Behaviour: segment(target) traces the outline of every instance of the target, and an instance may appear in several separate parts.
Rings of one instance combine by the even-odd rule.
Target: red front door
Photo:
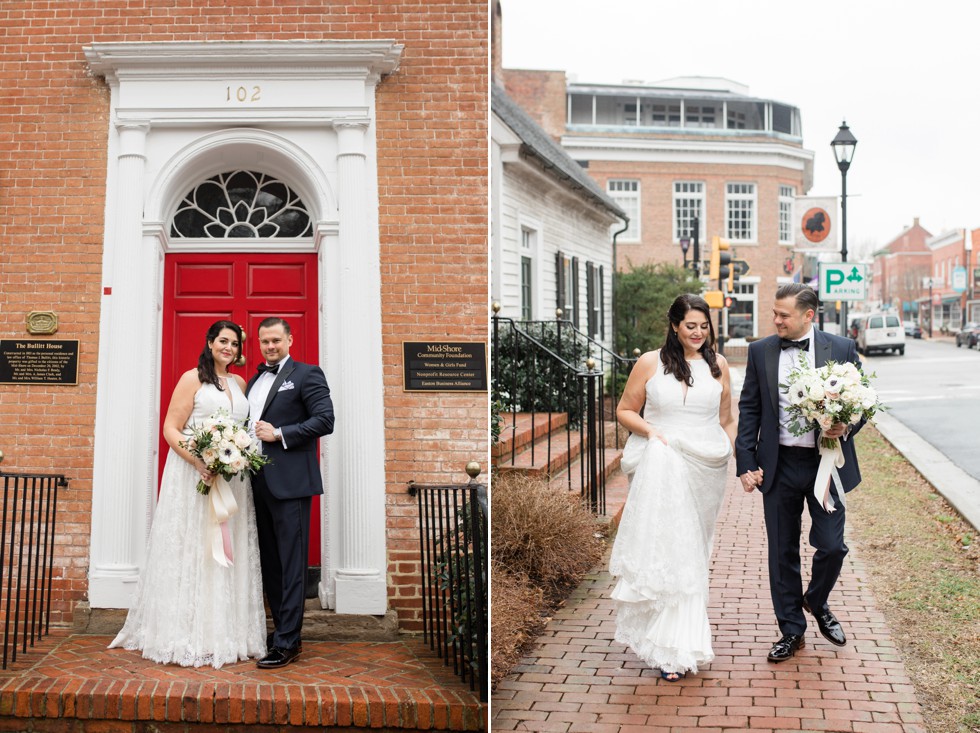
[[[231,369],[248,380],[262,359],[257,343],[258,324],[267,316],[280,316],[289,322],[294,340],[289,354],[300,362],[318,363],[318,306],[317,263],[315,254],[232,254],[168,254],[165,261],[162,340],[160,472],[163,467],[169,447],[162,437],[162,426],[173,390],[181,374],[197,366],[209,326],[217,320],[226,319],[239,324],[245,336],[243,351],[245,365]],[[311,514],[310,541],[310,565],[320,565],[319,497],[314,497]]]

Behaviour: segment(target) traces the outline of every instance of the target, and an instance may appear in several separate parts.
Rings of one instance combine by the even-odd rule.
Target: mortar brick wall
[[[390,602],[405,629],[421,628],[416,504],[406,491],[406,482],[465,483],[464,464],[475,459],[485,466],[488,451],[486,394],[403,393],[401,368],[403,340],[487,341],[487,139],[488,27],[486,2],[478,0],[391,3],[383,0],[330,3],[293,0],[6,0],[0,5],[0,22],[6,31],[0,44],[0,338],[26,338],[25,316],[32,310],[54,310],[61,318],[56,338],[80,340],[78,386],[0,385],[0,449],[5,452],[4,471],[65,473],[72,482],[59,500],[52,608],[54,623],[70,623],[75,604],[86,598],[89,545],[103,243],[109,92],[104,80],[90,76],[81,47],[96,42],[142,41],[392,39],[406,45],[399,69],[381,82],[376,93],[385,406],[387,443],[386,478]]]

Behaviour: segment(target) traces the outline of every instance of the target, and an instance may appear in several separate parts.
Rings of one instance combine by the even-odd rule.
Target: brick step
[[[555,432],[564,428],[568,422],[568,413],[554,413],[500,413],[503,422],[499,443],[493,447],[492,454],[494,459],[511,456],[512,451],[516,453],[521,451],[535,440],[545,437],[549,431]]]
[[[566,467],[577,458],[582,448],[579,430],[567,431],[563,428],[551,434],[550,453],[547,438],[540,438],[533,444],[533,448],[529,445],[517,453],[512,462],[509,453],[497,459],[496,467],[499,472],[520,471],[535,476],[552,475]]]
[[[582,485],[582,460],[577,460],[573,464],[551,478],[550,485],[557,489],[563,489],[573,493],[581,493]],[[600,476],[604,476],[607,480],[619,470],[622,456],[622,449],[606,448],[604,465],[599,466]],[[607,485],[607,514],[609,507],[609,494]]]
[[[253,660],[213,669],[154,664],[132,651],[106,648],[112,636],[73,634],[68,629],[54,630],[0,675],[0,731],[27,730],[66,730],[91,732],[159,730],[163,733],[220,730],[240,726],[283,733],[290,730],[304,733],[325,728],[365,728],[468,731],[486,729],[487,707],[419,638],[411,637],[395,642],[331,642],[306,640],[299,660],[284,669],[271,672],[257,669]],[[51,727],[55,719],[70,719],[57,728]]]

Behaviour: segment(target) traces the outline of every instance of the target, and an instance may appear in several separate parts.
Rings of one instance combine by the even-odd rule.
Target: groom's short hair
[[[776,290],[775,299],[780,300],[791,297],[795,299],[798,310],[804,311],[809,309],[815,312],[819,309],[819,300],[815,291],[808,285],[800,283],[790,283],[782,286]]]
[[[273,327],[279,325],[283,327],[284,331],[287,336],[291,335],[291,329],[289,324],[285,319],[278,317],[268,317],[261,321],[258,327],[258,330],[265,328]]]

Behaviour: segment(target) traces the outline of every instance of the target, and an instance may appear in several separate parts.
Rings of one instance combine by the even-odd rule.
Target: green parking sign
[[[819,296],[821,300],[861,301],[867,299],[867,265],[859,263],[821,263],[819,265]]]

